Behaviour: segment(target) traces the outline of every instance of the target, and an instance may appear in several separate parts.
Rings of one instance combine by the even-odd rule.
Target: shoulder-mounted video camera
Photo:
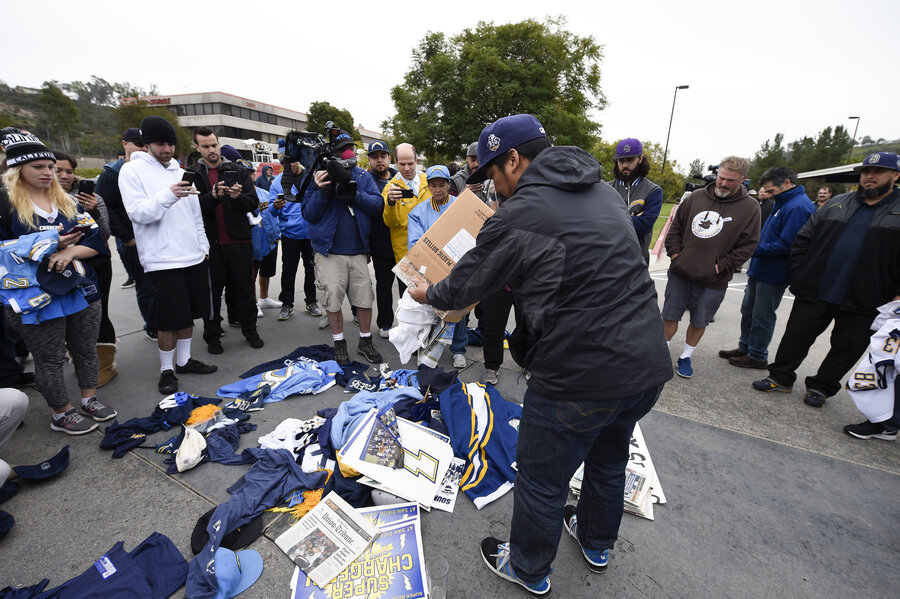
[[[691,183],[689,182],[685,184],[685,191],[691,192],[706,187],[709,183],[716,182],[719,165],[710,165],[707,170],[710,171],[710,174],[702,175],[698,173],[692,174],[689,176],[693,179],[702,180],[703,184]]]
[[[316,170],[326,170],[338,198],[349,202],[356,195],[357,185],[351,178],[352,169],[358,164],[355,152],[352,157],[344,159],[337,156],[336,150],[346,145],[347,140],[342,139],[342,130],[329,120],[326,124],[325,135],[319,133],[291,131],[285,136],[285,151],[281,162],[285,167],[282,177],[282,185],[286,201],[300,202]],[[295,182],[302,175],[294,175],[289,166],[296,161],[300,163],[306,173],[303,183],[296,197],[290,192]]]

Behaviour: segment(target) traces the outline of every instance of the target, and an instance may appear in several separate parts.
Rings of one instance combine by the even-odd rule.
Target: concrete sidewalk
[[[743,275],[738,275],[694,356],[695,377],[670,381],[656,408],[641,424],[669,503],[656,509],[655,522],[626,515],[608,573],[599,577],[585,569],[574,541],[564,534],[551,578],[555,597],[892,597],[899,587],[900,521],[895,501],[900,492],[900,459],[897,444],[852,439],[841,432],[842,425],[863,420],[844,391],[817,410],[802,404],[802,384],[791,394],[759,394],[749,384],[766,373],[733,368],[716,356],[719,349],[736,347]],[[183,474],[166,476],[161,454],[138,448],[119,461],[98,448],[102,432],[72,438],[49,430],[49,411],[42,397],[31,388],[29,414],[3,455],[12,464],[35,463],[71,444],[71,466],[61,477],[39,485],[27,485],[0,508],[15,515],[17,525],[0,544],[0,587],[33,585],[46,576],[53,587],[83,572],[119,539],[128,551],[156,530],[170,537],[186,558],[191,558],[189,536],[198,516],[227,497],[226,491],[248,468],[207,463]],[[478,543],[486,535],[508,538],[512,493],[479,511],[461,494],[454,513],[435,512],[423,514],[423,540],[427,559],[441,554],[451,563],[451,598],[526,597],[525,593],[489,573],[478,556]],[[118,288],[124,277],[116,257],[111,313],[120,339],[119,374],[100,394],[119,411],[119,421],[150,414],[159,399],[157,349],[142,333],[133,291]],[[196,329],[193,355],[220,367],[212,376],[180,376],[181,390],[208,396],[252,365],[284,355],[297,346],[330,342],[330,334],[299,309],[290,321],[276,322],[276,310],[267,310],[258,327],[267,346],[253,351],[237,329],[227,328],[224,355],[209,356]],[[250,418],[259,430],[242,438],[241,448],[256,446],[256,439],[288,417],[309,418],[321,407],[336,406],[348,397],[339,386],[317,396],[302,396],[270,405]],[[264,577],[240,597],[285,599],[294,565],[274,544],[271,531],[251,545],[265,557]],[[526,381],[508,356],[497,387],[508,400],[521,401]],[[799,372],[800,378],[814,371],[828,348],[824,334]],[[460,373],[462,381],[476,381],[482,372],[480,348],[469,348],[470,367]],[[783,301],[771,352],[776,350],[792,302]],[[391,367],[400,367],[397,354],[385,339],[374,340]],[[666,264],[651,266],[661,303]],[[356,333],[348,311],[346,331],[351,353],[355,356]],[[671,343],[673,359],[681,352],[682,330]],[[66,374],[72,398],[78,395],[71,367]],[[153,435],[150,442],[161,442],[173,433]],[[278,281],[273,279],[271,296],[277,297]]]

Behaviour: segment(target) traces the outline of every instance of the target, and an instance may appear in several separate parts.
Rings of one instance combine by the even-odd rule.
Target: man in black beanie
[[[191,358],[191,339],[194,319],[210,317],[211,301],[207,260],[209,248],[196,191],[190,182],[181,181],[184,171],[174,158],[176,135],[173,125],[162,117],[149,115],[141,122],[141,136],[148,152],[136,152],[120,171],[119,186],[126,211],[132,222],[141,264],[152,279],[157,291],[157,324],[161,374],[157,390],[166,396],[178,390],[176,373],[208,374],[216,371],[216,367]]]

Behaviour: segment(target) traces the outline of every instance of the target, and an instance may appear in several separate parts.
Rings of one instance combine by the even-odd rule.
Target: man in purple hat
[[[764,392],[791,392],[797,371],[815,340],[833,323],[829,351],[815,375],[806,377],[804,402],[813,407],[820,407],[841,388],[841,379],[868,349],[872,323],[879,306],[900,298],[900,215],[900,193],[896,188],[900,175],[900,161],[896,153],[878,152],[868,156],[856,170],[861,173],[857,191],[834,197],[821,209],[812,215],[796,236],[790,254],[791,280],[790,291],[795,296],[788,322],[773,363],[768,366],[769,377],[752,383],[754,389]],[[854,427],[872,425],[867,421]]]
[[[495,575],[526,588],[533,596],[550,596],[549,574],[563,527],[577,541],[587,567],[594,572],[604,572],[621,523],[628,447],[636,421],[649,412],[672,373],[653,283],[640,253],[620,197],[600,179],[600,166],[590,154],[577,147],[552,147],[540,122],[530,114],[503,117],[483,129],[477,144],[479,167],[466,181],[467,185],[491,178],[498,192],[508,198],[480,230],[474,247],[463,256],[446,278],[434,285],[410,288],[411,297],[440,309],[461,309],[508,285],[522,310],[534,344],[523,352],[530,377],[517,437],[515,494],[509,542],[490,537],[481,542],[481,557]],[[586,468],[579,504],[566,506],[569,480],[583,461]]]
[[[643,153],[642,143],[638,139],[628,138],[620,141],[616,147],[613,170],[615,178],[612,185],[625,201],[645,260],[649,265],[649,249],[654,225],[660,211],[663,200],[662,189],[646,177],[650,170],[649,160]]]

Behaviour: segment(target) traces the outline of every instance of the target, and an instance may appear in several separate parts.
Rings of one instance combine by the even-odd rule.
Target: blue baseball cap
[[[898,171],[900,171],[900,160],[897,153],[889,152],[877,152],[866,157],[860,166],[855,167],[854,170],[858,172],[867,167],[875,167]]]
[[[622,158],[626,158],[642,156],[642,143],[638,140],[634,138],[627,138],[622,140],[617,144],[614,159],[615,160]]]
[[[63,271],[48,270],[49,255],[41,261],[37,271],[37,280],[40,287],[45,291],[54,295],[63,296],[79,287],[91,284],[84,264],[76,258],[66,266]]]
[[[477,154],[480,167],[465,180],[467,184],[482,183],[487,177],[485,171],[491,161],[511,149],[526,142],[546,136],[546,132],[537,118],[530,114],[519,114],[501,118],[486,126],[481,133],[477,145]]]
[[[49,479],[59,474],[66,469],[69,464],[70,450],[69,445],[67,445],[55,455],[42,463],[34,465],[16,466],[12,468],[22,479],[35,481]]]
[[[367,154],[370,155],[376,152],[382,151],[390,154],[390,150],[388,145],[383,141],[378,140],[371,143],[368,148]]]
[[[426,180],[429,181],[433,179],[441,178],[449,180],[451,176],[447,167],[443,165],[436,165],[427,169],[426,174]]]
[[[243,592],[255,583],[261,575],[263,570],[263,560],[259,552],[252,550],[240,551],[236,553],[228,549],[220,547],[216,550],[214,566],[217,585],[216,599],[229,599]]]

